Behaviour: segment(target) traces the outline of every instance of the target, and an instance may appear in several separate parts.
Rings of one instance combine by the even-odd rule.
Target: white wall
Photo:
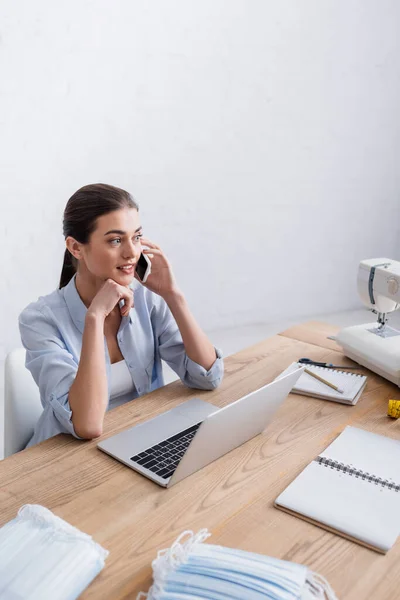
[[[67,198],[81,185],[101,181],[128,188],[139,201],[146,234],[162,245],[199,321],[207,329],[350,309],[359,305],[354,283],[359,259],[377,256],[399,257],[400,121],[400,4],[394,0],[299,0],[267,2],[262,0],[142,1],[71,0],[67,3],[50,0],[23,1],[3,0],[0,6],[0,196],[1,322],[0,356],[19,343],[17,315],[27,303],[53,290],[58,282],[63,252],[61,217]]]

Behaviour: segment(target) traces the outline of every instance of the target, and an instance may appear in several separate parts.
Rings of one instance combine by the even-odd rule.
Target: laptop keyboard
[[[155,445],[132,457],[131,460],[156,474],[160,477],[166,479],[172,476],[188,447],[201,423],[201,422]]]

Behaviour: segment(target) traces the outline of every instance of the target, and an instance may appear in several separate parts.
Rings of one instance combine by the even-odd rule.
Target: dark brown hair
[[[68,201],[64,211],[63,222],[63,232],[65,240],[69,235],[82,244],[88,243],[90,236],[96,228],[96,222],[97,218],[110,212],[124,208],[134,208],[139,211],[139,206],[129,193],[122,189],[106,184],[93,184],[82,187],[74,193]],[[64,259],[59,286],[60,289],[66,286],[76,272],[77,262],[67,248],[64,255]]]

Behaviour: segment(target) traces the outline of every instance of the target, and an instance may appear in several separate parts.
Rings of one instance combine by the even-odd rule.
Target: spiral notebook
[[[275,506],[340,535],[382,553],[386,553],[396,541],[400,528],[398,516],[400,507],[400,442],[396,440],[353,427],[347,426],[341,434],[315,459],[309,464],[275,501]]]
[[[359,399],[366,384],[367,380],[366,376],[354,373],[328,368],[311,365],[307,365],[307,369],[315,373],[343,390],[343,393],[338,392],[304,372],[298,380],[291,392],[346,404],[355,405]],[[278,377],[280,377],[296,370],[304,365],[300,363],[294,362]]]

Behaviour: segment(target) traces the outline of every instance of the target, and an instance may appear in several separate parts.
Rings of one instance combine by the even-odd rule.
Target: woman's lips
[[[127,274],[133,274],[134,272],[134,265],[128,265],[130,266],[125,266],[117,267],[118,270],[120,270],[120,272]]]

